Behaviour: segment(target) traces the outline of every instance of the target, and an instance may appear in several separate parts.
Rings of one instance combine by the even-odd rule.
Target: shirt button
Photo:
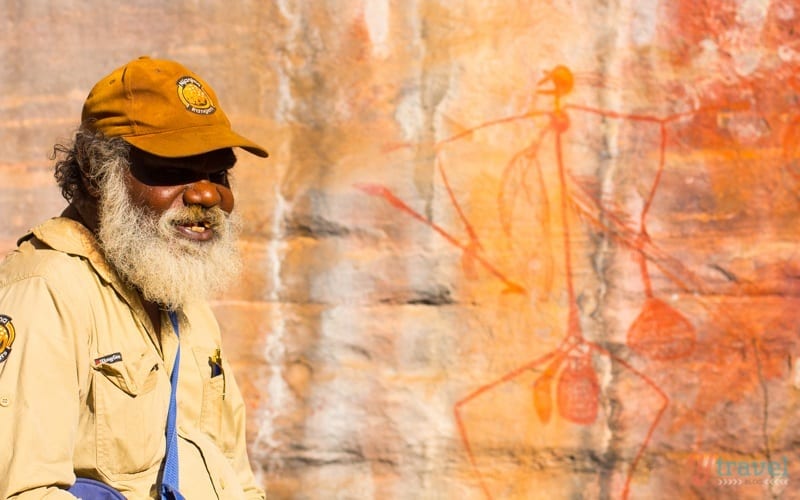
[[[0,396],[0,407],[6,407],[10,405],[10,399],[8,396],[2,395],[4,396]]]

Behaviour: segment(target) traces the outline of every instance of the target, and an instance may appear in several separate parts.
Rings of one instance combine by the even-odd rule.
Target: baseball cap
[[[215,92],[201,77],[175,61],[153,59],[144,55],[115,70],[96,84],[87,97],[82,110],[82,122],[109,137],[120,137],[135,147],[152,154],[169,158],[192,156],[224,148],[239,147],[259,157],[268,157],[268,152],[264,148],[233,131],[230,122],[220,107]]]

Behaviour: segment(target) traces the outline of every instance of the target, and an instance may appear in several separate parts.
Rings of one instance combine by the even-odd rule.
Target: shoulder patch
[[[11,348],[15,338],[15,329],[9,316],[0,314],[0,363],[4,362],[10,354]]]

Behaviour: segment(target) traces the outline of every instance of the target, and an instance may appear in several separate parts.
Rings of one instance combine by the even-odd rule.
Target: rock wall
[[[0,249],[7,251],[27,228],[64,207],[53,183],[48,153],[76,127],[82,101],[95,80],[139,54],[178,59],[211,81],[235,127],[271,150],[267,162],[241,155],[234,179],[246,227],[242,243],[248,265],[239,287],[214,302],[248,407],[251,460],[271,499],[799,498],[800,434],[794,426],[800,403],[798,327],[800,260],[797,249],[800,116],[800,3],[796,0],[607,0],[490,0],[158,1],[0,1],[3,37],[0,41]]]

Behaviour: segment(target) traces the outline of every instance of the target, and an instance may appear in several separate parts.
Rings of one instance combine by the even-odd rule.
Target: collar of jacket
[[[55,250],[84,258],[92,267],[98,276],[105,282],[111,285],[124,300],[130,305],[141,305],[138,295],[135,290],[123,281],[108,262],[103,253],[99,242],[91,231],[82,224],[74,220],[64,217],[54,217],[33,228],[30,232],[18,240],[18,244],[33,237]]]

